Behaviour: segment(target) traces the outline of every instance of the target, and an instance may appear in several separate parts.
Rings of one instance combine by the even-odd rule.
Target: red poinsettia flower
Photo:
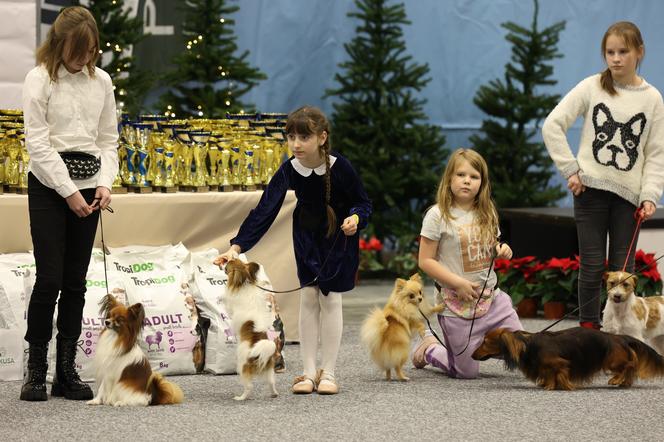
[[[574,270],[576,266],[578,270],[578,261],[573,260],[569,258],[556,258],[554,257],[547,261],[545,265],[547,269],[557,269],[566,272],[569,270]]]
[[[536,260],[536,256],[524,256],[526,257],[512,259],[512,266],[515,268],[520,268]]]
[[[360,250],[368,250],[368,248],[367,241],[366,241],[362,238],[360,238],[359,241],[359,246]]]
[[[651,265],[655,263],[654,253],[646,253],[639,249],[636,253],[635,258],[636,263],[640,264],[641,265]]]
[[[644,276],[650,279],[655,282],[657,282],[661,280],[661,276],[656,266],[655,266],[646,270],[642,270],[640,273]]]
[[[370,250],[374,250],[378,251],[382,250],[383,246],[380,240],[379,240],[374,236],[372,236],[369,241],[368,244],[368,249]]]
[[[503,274],[507,273],[510,269],[511,265],[511,261],[508,259],[496,259],[494,263],[494,269],[495,271]]]
[[[533,266],[523,268],[522,270],[524,277],[525,280],[530,283],[534,281],[536,274],[547,267],[543,264],[538,262]]]

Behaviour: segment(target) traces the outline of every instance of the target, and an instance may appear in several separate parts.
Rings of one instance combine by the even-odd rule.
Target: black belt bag
[[[81,152],[64,152],[59,153],[65,164],[72,179],[88,179],[95,175],[100,170],[101,164],[101,159],[96,157],[93,155]]]

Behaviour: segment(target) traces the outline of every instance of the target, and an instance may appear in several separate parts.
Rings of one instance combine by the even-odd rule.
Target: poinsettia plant
[[[577,254],[572,258],[552,258],[542,263],[541,268],[534,274],[537,282],[534,291],[534,295],[541,298],[542,303],[553,302],[568,302],[574,300],[578,291],[579,258]]]
[[[653,253],[646,253],[642,250],[637,250],[635,257],[635,271],[638,271],[637,285],[636,289],[637,293],[647,296],[657,295],[662,294],[663,285],[661,276],[658,270],[656,260]]]
[[[359,238],[359,254],[360,252],[359,261],[359,271],[378,271],[383,269],[384,267],[379,260],[378,253],[384,248],[382,243],[376,236],[372,236],[369,238]]]
[[[515,305],[522,301],[525,298],[533,297],[535,284],[534,277],[535,273],[540,270],[541,265],[534,255],[525,257],[509,259],[495,259],[494,267],[497,277],[497,285],[509,292]]]

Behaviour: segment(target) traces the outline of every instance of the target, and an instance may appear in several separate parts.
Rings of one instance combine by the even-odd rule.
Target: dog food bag
[[[142,303],[145,311],[144,330],[139,342],[146,353],[153,369],[165,375],[178,374],[194,374],[200,353],[195,352],[199,338],[197,328],[197,319],[192,316],[188,295],[192,298],[184,271],[178,267],[168,270],[149,270],[133,273],[123,273],[128,305]]]
[[[0,254],[0,269],[5,268],[5,269],[14,268],[35,268],[35,262],[33,254],[29,252],[24,252],[22,253],[18,253]]]
[[[192,253],[191,258],[193,273],[193,279],[190,286],[201,316],[210,322],[205,334],[205,363],[204,368],[206,372],[217,374],[232,374],[236,372],[236,356],[237,340],[232,330],[229,316],[220,298],[221,292],[225,287],[227,278],[225,272],[218,267],[212,264],[213,259],[220,253],[215,249],[211,249],[204,252]]]
[[[191,259],[193,278],[192,290],[199,306],[202,316],[210,320],[210,326],[207,334],[205,371],[218,374],[236,373],[236,353],[237,339],[231,327],[231,320],[224,304],[224,298],[226,294],[227,274],[212,262],[218,253],[214,248],[203,252],[192,253]],[[283,324],[278,314],[278,307],[272,293],[266,292],[266,309],[272,313],[273,324],[268,330],[268,337],[276,342],[278,357],[274,367],[276,371],[283,371],[285,367],[282,350],[284,342]],[[262,265],[257,275],[261,286],[271,290],[271,283]],[[240,258],[247,263],[247,257],[243,253]]]
[[[111,253],[106,260],[110,270],[130,274],[175,268],[182,268],[189,274],[189,252],[183,244],[181,243],[173,246],[169,245],[155,247],[149,246],[130,246],[119,248],[109,248]]]
[[[23,359],[24,349],[24,328],[20,325],[24,322],[22,317],[17,317],[16,313],[12,307],[7,294],[1,282],[0,285],[0,381],[20,380],[23,376],[23,371],[24,363]]]
[[[27,326],[26,320],[27,316],[27,307],[34,283],[35,276],[34,267],[28,265],[24,267],[4,268],[0,266],[0,284],[3,288],[7,302],[10,306],[13,313],[13,317],[16,321],[19,329],[25,334]]]
[[[110,292],[119,302],[126,304],[126,295],[122,275],[116,272],[107,273],[109,289],[107,287],[103,268],[94,268],[90,267],[86,276],[86,286],[85,305],[83,311],[81,334],[78,341],[78,350],[76,356],[76,368],[82,380],[86,382],[94,381],[96,373],[95,373],[93,361],[99,336],[104,326],[105,319],[99,313],[101,300]]]

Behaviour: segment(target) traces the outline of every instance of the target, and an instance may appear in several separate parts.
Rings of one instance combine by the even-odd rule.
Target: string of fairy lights
[[[120,54],[123,52],[123,48],[120,44],[106,41],[98,51],[101,58],[105,52],[111,51]],[[127,95],[126,89],[118,89],[114,83],[113,90],[117,92],[118,99],[116,104],[120,112],[124,111],[125,103],[121,98]],[[197,45],[203,41],[203,35],[198,35],[197,37],[186,42],[185,46],[188,51],[195,51]],[[224,104],[229,108],[232,104],[232,90],[234,83],[229,81]],[[230,78],[230,71],[220,65],[218,68],[220,79],[219,81]],[[120,78],[123,74],[127,74],[130,63],[125,63],[114,70]],[[174,106],[170,104],[166,106],[165,115],[171,118],[175,118]],[[197,105],[197,113],[198,117],[204,117],[205,115],[202,105]],[[219,22],[223,24],[227,21],[221,16]],[[111,5],[120,6],[117,2],[113,0]],[[196,59],[200,59],[202,54],[196,54]],[[244,113],[241,109],[239,112]]]
[[[203,41],[204,37],[199,34],[197,37],[186,42],[185,46],[188,51],[196,50],[194,49],[199,43]],[[230,107],[232,103],[232,88],[235,84],[231,81],[229,81],[229,88],[226,92],[228,96],[224,102],[227,107]],[[230,72],[227,68],[225,71],[222,65],[218,66],[219,74],[222,80],[226,77],[230,77]],[[166,106],[165,115],[175,119],[176,115],[173,110],[173,106],[169,104]],[[197,116],[204,118],[205,114],[201,105],[197,105]],[[196,59],[200,59],[202,54],[196,54]],[[223,24],[225,20],[222,16],[219,21]],[[240,110],[240,113],[244,113],[244,110]]]

